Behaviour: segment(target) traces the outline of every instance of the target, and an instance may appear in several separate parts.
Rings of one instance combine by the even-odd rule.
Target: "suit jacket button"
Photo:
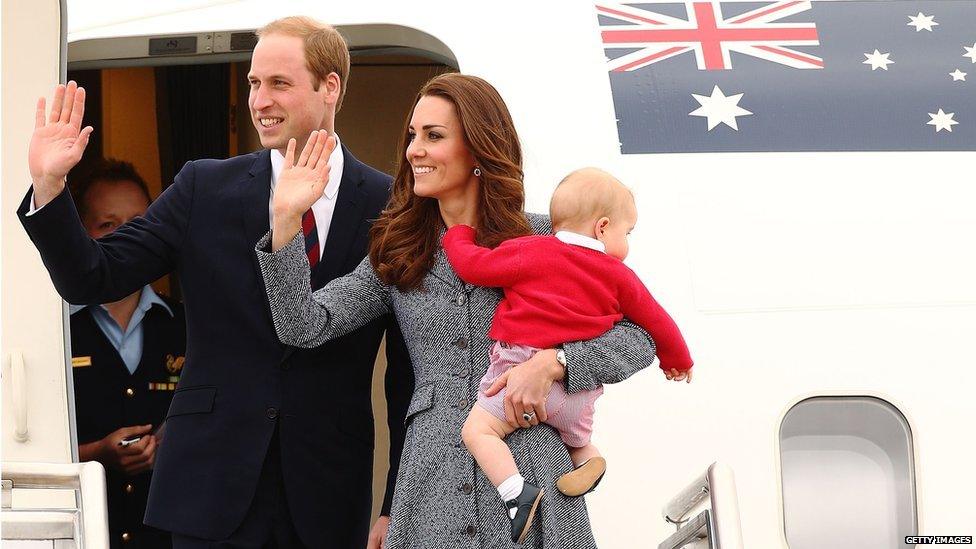
[[[275,407],[270,407],[266,409],[266,414],[268,418],[273,420],[277,418],[278,416],[278,411]]]
[[[291,362],[286,360],[287,361],[282,362],[280,366],[280,369],[285,371],[289,370],[291,366]]]
[[[134,389],[130,387],[125,390],[125,394],[126,396],[131,398],[132,397],[135,395],[135,391]]]
[[[476,529],[474,525],[470,524],[466,527],[465,531],[469,536],[473,537],[476,533]]]
[[[127,483],[124,487],[124,490],[126,494],[132,494],[134,491],[134,487],[131,483]]]
[[[123,542],[127,543],[132,540],[132,535],[127,532],[123,532],[121,536]]]

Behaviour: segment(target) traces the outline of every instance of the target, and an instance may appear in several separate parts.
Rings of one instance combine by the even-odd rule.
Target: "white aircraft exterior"
[[[586,502],[601,547],[655,547],[676,529],[662,518],[662,508],[716,460],[734,472],[742,540],[747,548],[906,547],[906,535],[974,535],[973,474],[976,368],[972,331],[976,323],[976,213],[976,142],[968,150],[915,152],[757,152],[622,154],[615,108],[595,4],[589,0],[465,4],[457,2],[184,1],[151,7],[124,1],[68,0],[66,52],[59,49],[60,6],[49,1],[3,3],[3,460],[66,463],[78,458],[73,448],[63,305],[13,212],[29,185],[25,154],[36,97],[47,95],[68,66],[121,66],[161,62],[118,54],[153,37],[229,35],[289,14],[306,14],[338,26],[356,48],[408,52],[484,78],[496,86],[512,112],[524,149],[528,211],[545,212],[555,184],[571,170],[590,165],[607,169],[634,190],[639,216],[627,262],[680,325],[697,363],[692,384],[667,382],[656,365],[608,389],[598,403],[594,439],[609,461],[606,478]],[[215,37],[214,50],[167,58],[166,63],[198,63],[227,52]],[[970,111],[976,116],[976,66],[961,56],[960,70],[972,72]],[[412,98],[417,88],[387,92]],[[405,111],[390,130],[396,136]],[[976,123],[959,116],[958,125]]]

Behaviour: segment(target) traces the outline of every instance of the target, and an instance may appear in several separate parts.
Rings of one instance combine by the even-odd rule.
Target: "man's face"
[[[253,124],[259,135],[263,147],[269,149],[279,149],[283,154],[290,138],[296,138],[299,153],[310,133],[315,129],[331,128],[331,121],[327,119],[329,112],[330,86],[325,82],[319,82],[318,91],[314,89],[313,75],[306,67],[302,38],[277,34],[261,37],[253,52],[248,80],[250,85],[249,106]]]
[[[86,205],[83,225],[90,236],[96,239],[111,233],[123,224],[136,217],[144,215],[149,205],[147,198],[141,189],[135,182],[125,180],[121,181],[95,181],[83,196]]]

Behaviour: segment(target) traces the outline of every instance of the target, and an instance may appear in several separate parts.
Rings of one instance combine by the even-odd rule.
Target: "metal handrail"
[[[659,549],[677,549],[683,547],[695,539],[708,539],[709,549],[743,549],[737,492],[733,472],[727,465],[716,462],[668,502],[662,513],[665,520],[678,526],[676,533],[659,545]],[[709,508],[689,519],[685,517],[702,502],[707,498]]]
[[[64,522],[66,514],[81,514],[76,539],[79,549],[108,549],[109,537],[106,504],[105,470],[99,462],[61,464],[21,462],[4,462],[1,467],[4,493],[4,522],[21,525],[33,520],[40,521],[47,520],[53,523]],[[54,510],[42,511],[35,509],[20,511],[9,507],[9,491],[15,489],[67,489],[76,491],[78,503],[77,510]]]

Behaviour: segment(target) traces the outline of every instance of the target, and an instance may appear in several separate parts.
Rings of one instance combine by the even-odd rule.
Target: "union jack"
[[[639,49],[608,61],[609,69],[615,72],[632,71],[693,50],[700,70],[732,69],[730,53],[733,51],[799,69],[821,69],[825,66],[821,58],[786,46],[815,46],[820,44],[815,23],[777,23],[780,19],[811,9],[811,2],[802,0],[781,0],[726,19],[722,14],[722,2],[714,0],[696,1],[684,1],[687,12],[687,20],[677,18],[624,4],[604,4],[596,6],[599,14],[630,24],[624,25],[601,25],[602,40],[607,49]]]

